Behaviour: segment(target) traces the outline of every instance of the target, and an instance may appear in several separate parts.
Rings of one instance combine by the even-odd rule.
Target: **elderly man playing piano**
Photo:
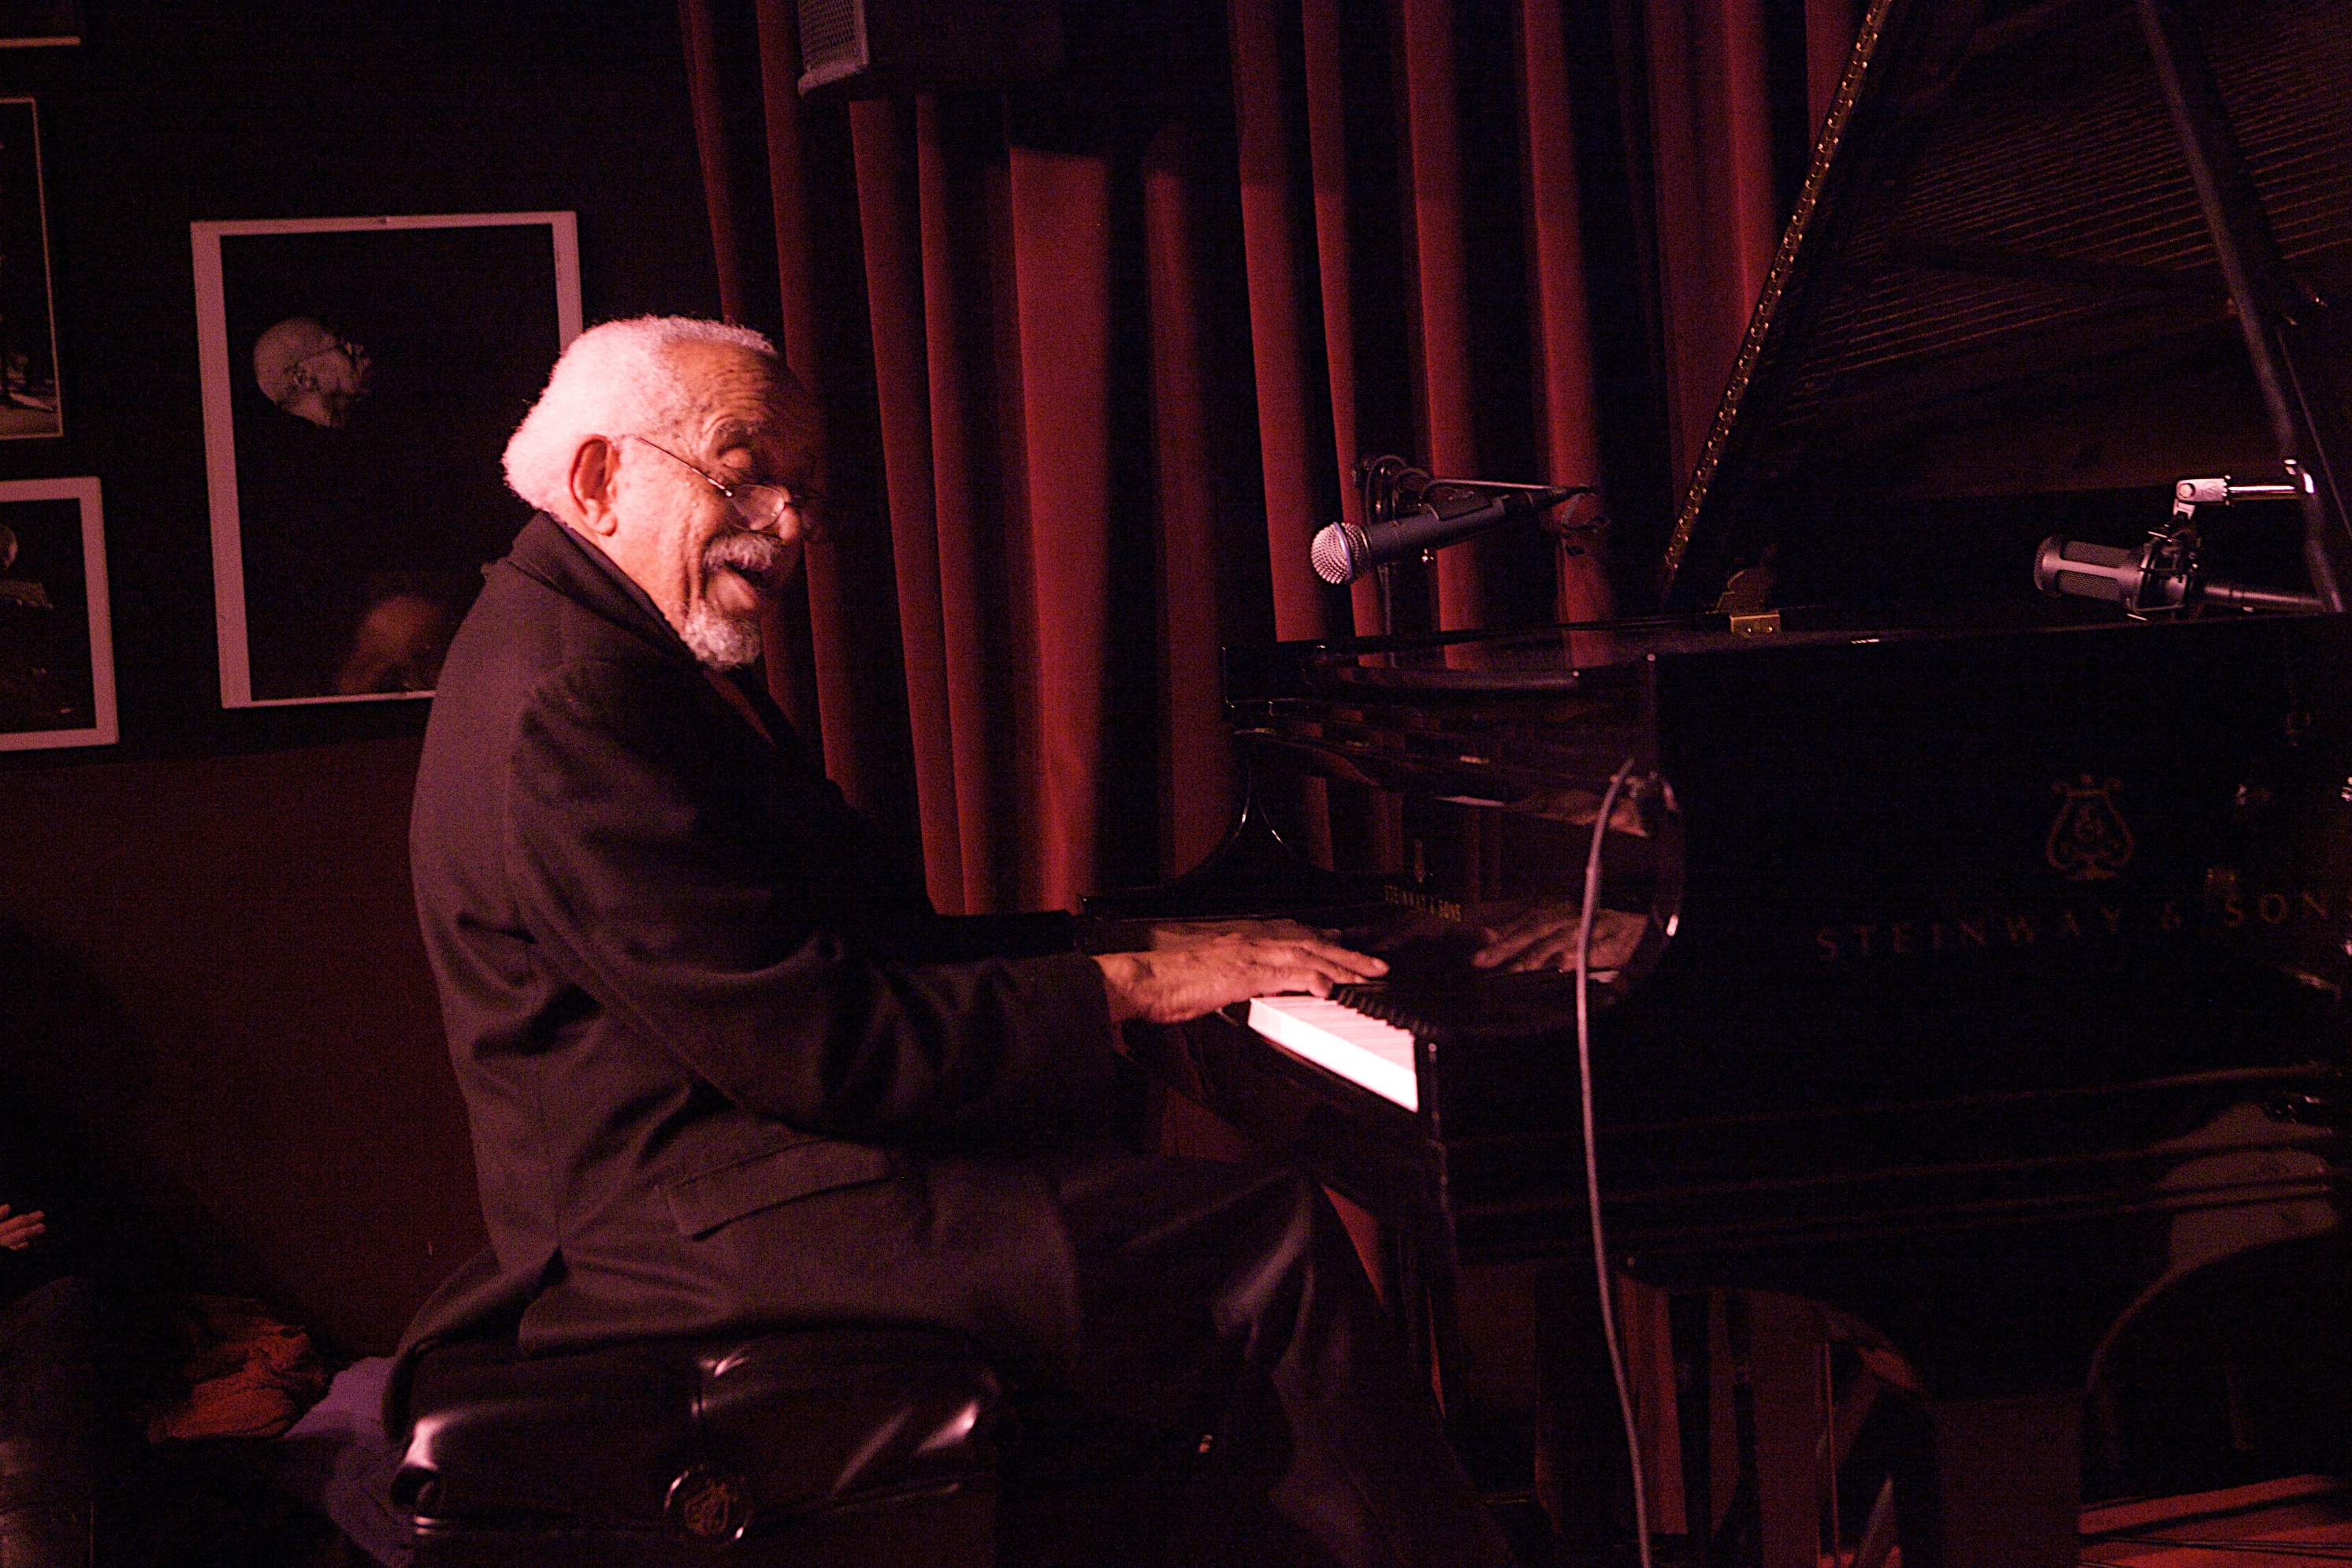
[[[526,1352],[797,1321],[911,1321],[959,1330],[989,1350],[1027,1403],[1001,1510],[1016,1560],[1055,1517],[1103,1518],[1055,1489],[1127,1498],[1132,1540],[1084,1542],[1081,1558],[1194,1563],[1296,1560],[1385,1565],[1507,1563],[1319,1189],[1292,1173],[1139,1155],[1103,1135],[1122,1073],[1121,1020],[1181,1021],[1259,993],[1325,992],[1382,972],[1382,963],[1292,929],[1198,933],[1156,950],[1087,954],[1067,915],[953,921],[935,914],[906,858],[844,800],[755,678],[761,606],[798,565],[816,438],[811,403],[765,341],[749,331],[679,318],[601,325],[572,344],[506,453],[509,481],[540,510],[488,579],[445,662],[415,790],[412,852],[421,921],[470,1120],[491,1247],[443,1288],[410,1329],[412,1348],[514,1312]]]

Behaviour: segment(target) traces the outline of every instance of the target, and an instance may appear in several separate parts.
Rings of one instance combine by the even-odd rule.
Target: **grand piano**
[[[2081,1397],[2124,1324],[2179,1281],[2263,1248],[2315,1243],[2339,1228],[2347,1163],[2344,987],[2352,974],[2352,647],[2341,612],[2352,585],[2352,354],[2339,300],[2352,294],[2352,25],[2338,0],[1874,0],[1665,552],[1655,616],[1491,635],[1444,633],[1228,650],[1225,699],[1260,798],[1311,776],[1362,848],[1329,866],[1301,863],[1255,805],[1223,855],[1174,884],[1096,907],[1143,917],[1288,913],[1391,957],[1391,975],[1325,1004],[1270,998],[1160,1041],[1160,1068],[1179,1088],[1382,1216],[1441,1349],[1454,1274],[1477,1262],[1592,1257],[1588,1146],[1610,1268],[1672,1288],[1780,1291],[1832,1306],[1906,1365],[1933,1423],[1934,1481],[1904,1543],[1906,1563],[2039,1568],[2074,1562]],[[1473,928],[1498,909],[1578,910],[1589,884],[1622,950],[1584,973],[1475,970]]]

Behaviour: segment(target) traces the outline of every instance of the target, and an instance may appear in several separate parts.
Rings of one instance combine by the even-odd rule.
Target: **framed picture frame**
[[[85,477],[0,482],[0,751],[113,744],[119,738],[100,480]]]
[[[26,47],[78,45],[82,41],[83,7],[79,0],[0,0],[0,47]]]
[[[504,487],[499,460],[506,439],[542,388],[555,358],[582,327],[575,218],[569,211],[383,217],[197,222],[192,227],[222,704],[234,708],[429,696],[446,643],[479,585],[481,565],[502,555],[530,510]]]
[[[44,186],[37,105],[32,98],[0,97],[0,439],[57,437],[63,432]]]

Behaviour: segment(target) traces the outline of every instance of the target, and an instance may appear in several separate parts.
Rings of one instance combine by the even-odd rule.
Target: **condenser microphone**
[[[2037,554],[2034,575],[2037,586],[2046,595],[2076,596],[2118,603],[2137,619],[2174,610],[2209,605],[2252,612],[2321,613],[2327,607],[2316,595],[2231,583],[2200,575],[2192,552],[2167,552],[2168,540],[2158,540],[2134,550],[2053,536],[2043,542]],[[2181,495],[2187,500],[2189,481],[2183,481]]]
[[[1414,511],[1363,528],[1339,521],[1320,530],[1310,543],[1310,563],[1318,578],[1333,585],[1348,584],[1380,564],[1440,548],[1465,540],[1517,516],[1532,515],[1591,490],[1590,487],[1534,488],[1512,489],[1498,496],[1470,496],[1471,504],[1448,511],[1426,503]]]
[[[2148,584],[2149,564],[2146,547],[2117,547],[2053,536],[2043,541],[2037,553],[2034,570],[2035,585],[2044,594],[2097,599],[2137,607]]]

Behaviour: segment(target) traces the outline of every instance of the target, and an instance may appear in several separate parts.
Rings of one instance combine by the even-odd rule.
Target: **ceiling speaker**
[[[1063,61],[1062,9],[1054,0],[797,0],[803,61],[799,89],[804,97],[874,98],[944,89],[1002,89],[1037,84],[1057,73]]]

